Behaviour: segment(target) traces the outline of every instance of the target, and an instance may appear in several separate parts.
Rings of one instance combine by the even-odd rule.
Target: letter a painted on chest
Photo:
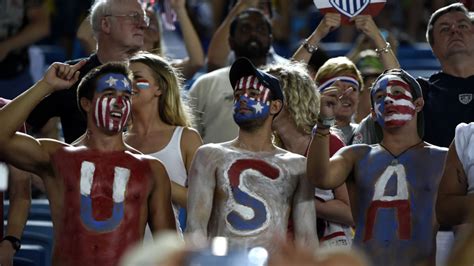
[[[411,220],[410,203],[408,199],[408,188],[405,167],[401,164],[387,166],[387,168],[380,177],[375,184],[375,186],[373,198],[368,210],[367,215],[364,238],[364,242],[372,239],[374,227],[376,222],[377,212],[380,209],[395,209],[398,223],[398,235],[400,239],[409,239],[411,234]],[[390,178],[395,175],[397,179],[396,195],[390,196],[384,195]]]

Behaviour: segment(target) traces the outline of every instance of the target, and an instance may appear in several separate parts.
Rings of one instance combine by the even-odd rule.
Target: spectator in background
[[[194,75],[204,64],[205,58],[202,46],[199,37],[196,32],[187,13],[185,0],[170,0],[171,8],[176,12],[177,18],[183,37],[184,44],[188,53],[188,58],[176,59],[172,60],[172,65],[180,70],[186,80],[191,79]],[[145,29],[144,40],[144,44],[141,50],[152,52],[164,57],[166,56],[166,48],[162,37],[161,14],[156,13],[155,7],[158,3],[151,4],[146,0],[142,2],[145,7],[146,13],[150,20],[149,26]],[[92,52],[96,50],[96,42],[89,22],[86,19],[81,25],[77,33],[78,38],[88,52]]]
[[[271,45],[273,41],[273,28],[268,15],[268,8],[262,8],[260,4],[266,2],[257,0],[238,0],[224,20],[214,33],[209,44],[207,68],[208,72],[228,66],[236,59],[242,55],[242,51],[237,51],[228,40],[237,38],[234,34],[235,30],[232,25],[237,19],[239,17],[243,18],[244,12],[246,9],[253,8],[260,10],[265,17],[266,22],[253,29],[248,29],[247,25],[239,26],[243,30],[237,34],[251,35],[252,34],[265,36],[264,35],[270,34],[271,41],[268,48],[265,51],[266,63],[281,62],[285,61],[285,59],[275,53]],[[245,45],[249,48],[242,47],[251,51],[254,39],[250,39]],[[264,24],[268,24],[268,33],[265,28]],[[255,56],[248,55],[246,57],[250,58]],[[265,64],[260,62],[257,66]]]
[[[232,87],[228,79],[230,67],[225,67],[200,76],[189,90],[189,98],[191,106],[194,108],[194,113],[197,119],[197,128],[203,139],[204,143],[215,143],[227,141],[236,137],[238,133],[238,127],[233,121],[232,107],[233,103]],[[249,59],[255,66],[260,67],[273,62],[267,57],[272,41],[272,31],[271,24],[262,11],[254,8],[247,9],[235,15],[241,8],[239,2],[234,9],[224,23],[228,23],[228,27],[222,26],[229,30],[227,42],[235,54],[236,58],[245,57]],[[233,18],[229,23],[227,20]]]
[[[453,140],[456,126],[463,122],[468,123],[474,120],[474,28],[473,21],[464,5],[460,3],[455,3],[439,9],[433,13],[427,26],[426,37],[434,53],[441,65],[441,71],[427,78],[422,78],[418,80],[424,90],[425,106],[425,140],[430,143],[447,148]]]
[[[97,39],[97,51],[89,56],[86,60],[86,65],[81,69],[79,81],[89,70],[108,62],[126,60],[133,54],[141,49],[143,45],[144,33],[149,24],[149,20],[140,4],[137,0],[96,0],[91,8],[90,20],[94,34]],[[41,129],[50,118],[55,117],[60,117],[64,138],[67,143],[71,143],[84,133],[86,128],[86,122],[77,105],[76,89],[79,82],[77,82],[68,90],[57,91],[46,97],[37,105],[28,118],[27,123],[35,129]],[[72,64],[79,61],[78,60],[70,62]]]
[[[187,179],[194,154],[197,148],[203,143],[197,131],[191,128],[193,122],[190,108],[181,100],[181,84],[178,72],[165,60],[159,56],[151,53],[143,52],[133,56],[130,60],[130,68],[133,73],[132,122],[131,126],[125,135],[125,142],[143,153],[153,156],[163,162],[171,181],[171,191],[174,212],[177,219],[180,208],[186,208],[187,202]]]
[[[304,65],[296,62],[289,62],[284,64],[276,64],[268,65],[264,70],[268,73],[278,78],[280,82],[284,97],[284,102],[282,110],[274,120],[272,126],[274,132],[276,145],[291,152],[306,156],[312,136],[312,128],[317,122],[320,105],[319,93],[312,79],[309,75]],[[350,226],[354,225],[349,204],[349,198],[346,185],[344,184],[333,190],[322,190],[315,187],[315,205],[317,215],[317,231],[321,247],[350,247],[352,240],[352,234]],[[331,133],[329,147],[331,156],[345,144],[335,134]]]
[[[362,77],[353,62],[346,57],[336,57],[328,60],[318,71],[315,77],[315,80],[321,93],[328,88],[335,86],[339,88],[342,99],[342,105],[336,112],[336,127],[342,131],[345,144],[351,144],[356,125],[353,123],[353,117],[357,109],[359,94],[364,85]],[[385,40],[371,16],[367,15],[359,15],[352,19],[356,28],[360,30],[373,41],[376,47],[381,60],[387,69],[399,67],[398,61],[391,49],[391,45]],[[312,55],[318,48],[319,43],[330,32],[338,28],[341,23],[341,15],[336,13],[328,13],[313,32],[302,44],[293,55],[293,59],[307,63]]]
[[[30,73],[28,49],[29,46],[47,36],[50,31],[50,19],[45,5],[42,0],[2,0],[0,11],[0,97],[8,99],[12,99],[30,87],[34,82]]]

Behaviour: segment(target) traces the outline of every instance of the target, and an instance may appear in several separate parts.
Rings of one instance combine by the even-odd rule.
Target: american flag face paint
[[[134,81],[136,88],[141,90],[145,90],[150,88],[150,84],[148,80],[144,79],[138,79]]]
[[[386,75],[377,81],[374,85],[371,91],[371,96],[374,103],[374,110],[376,114],[377,121],[381,127],[399,127],[405,124],[409,121],[413,119],[415,112],[415,107],[409,84],[397,75]]]
[[[104,94],[97,98],[95,102],[94,119],[96,124],[98,128],[103,128],[108,131],[117,133],[122,131],[124,129],[130,114],[131,103],[130,98],[125,96],[119,95]]]
[[[236,123],[267,117],[269,113],[270,105],[269,96],[270,90],[260,83],[257,77],[253,76],[249,76],[245,77],[242,77],[237,84],[234,93],[234,113],[233,115]]]

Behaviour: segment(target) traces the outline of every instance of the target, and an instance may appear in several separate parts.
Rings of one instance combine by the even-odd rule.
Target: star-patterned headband
[[[327,80],[319,86],[319,91],[322,92],[331,86],[337,81],[345,82],[349,83],[353,85],[355,89],[359,90],[360,89],[359,82],[354,78],[350,76],[338,76]]]
[[[97,92],[101,92],[105,90],[110,88],[114,89],[118,91],[126,91],[131,92],[131,87],[130,85],[131,83],[127,76],[117,73],[108,73],[99,78],[98,81],[96,89]]]

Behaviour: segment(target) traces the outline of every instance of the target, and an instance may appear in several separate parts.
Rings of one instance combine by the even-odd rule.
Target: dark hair
[[[97,80],[104,75],[108,73],[113,73],[122,74],[130,79],[131,73],[128,67],[128,63],[124,62],[110,62],[95,68],[89,71],[82,79],[79,84],[77,88],[77,102],[79,110],[85,115],[86,115],[85,111],[82,107],[79,100],[83,97],[92,101],[96,88],[97,84]]]
[[[250,14],[252,13],[257,14],[263,17],[268,29],[270,35],[272,32],[272,28],[271,24],[269,20],[264,14],[261,10],[254,8],[249,8],[241,12],[236,16],[235,16],[230,25],[230,31],[229,33],[231,37],[234,37],[235,32],[238,24],[241,20],[242,15],[246,14]]]
[[[462,12],[473,24],[473,20],[472,20],[468,10],[467,9],[462,3],[453,3],[453,4],[443,7],[435,11],[431,16],[428,23],[426,34],[426,38],[429,44],[433,46],[434,40],[433,34],[434,26],[436,22],[441,16],[450,12]]]

